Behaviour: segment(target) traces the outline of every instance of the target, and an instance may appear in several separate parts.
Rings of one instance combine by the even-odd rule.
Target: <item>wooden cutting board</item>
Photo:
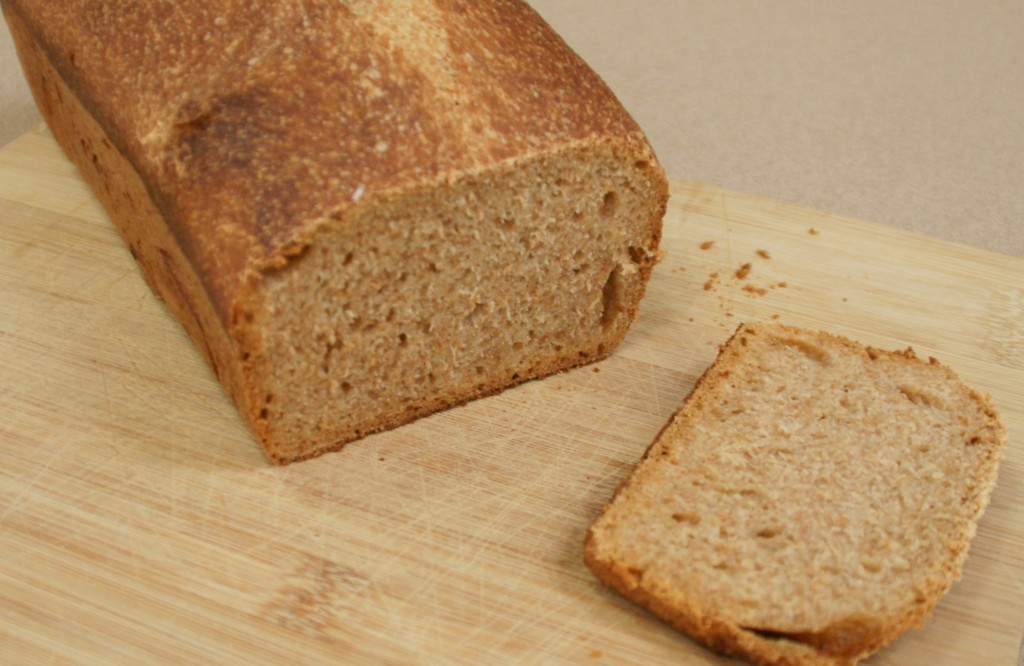
[[[339,453],[283,468],[270,466],[181,329],[149,292],[115,230],[44,129],[37,129],[0,152],[0,663],[464,663],[726,663],[597,584],[580,560],[585,529],[740,321],[771,319],[838,332],[887,349],[910,345],[951,365],[971,384],[992,394],[1010,430],[1010,444],[990,507],[982,521],[963,577],[922,630],[909,633],[871,660],[873,664],[1014,664],[1024,628],[1024,261],[694,183],[675,180],[664,237],[665,260],[657,267],[638,321],[620,348],[605,362],[539,381],[350,445]],[[746,262],[752,267],[744,280],[734,274]]]

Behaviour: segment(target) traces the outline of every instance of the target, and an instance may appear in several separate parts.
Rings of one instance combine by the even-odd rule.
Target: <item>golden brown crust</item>
[[[265,267],[276,266],[311,233],[317,222],[352,207],[354,192],[365,198],[419,184],[439,182],[505,161],[607,136],[631,142],[638,152],[646,150],[643,135],[606,86],[526,4],[517,0],[416,2],[412,13],[366,2],[336,3],[139,2],[124,10],[86,0],[37,3],[5,0],[57,71],[139,175],[223,318],[229,324],[244,282]]]
[[[21,57],[27,80],[42,114],[58,143],[78,169],[118,228],[149,286],[178,319],[236,403],[243,404],[244,382],[237,360],[237,351],[195,272],[136,171],[116,146],[113,138],[104,131],[53,67],[46,53],[39,48],[19,15],[4,4],[6,19]]]

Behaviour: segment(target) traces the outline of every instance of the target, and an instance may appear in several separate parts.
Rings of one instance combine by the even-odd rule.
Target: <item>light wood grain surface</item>
[[[645,0],[640,4],[611,0],[529,0],[560,34],[604,77],[648,133],[656,150],[674,176],[834,212],[1024,258],[1024,58],[1024,2],[989,0],[772,0]],[[0,25],[0,145],[40,122],[16,63],[6,26]]]
[[[339,453],[283,468],[270,466],[181,329],[148,291],[120,238],[46,131],[37,129],[0,151],[0,662],[17,664],[290,663],[726,663],[598,585],[580,561],[585,529],[739,322],[771,318],[845,334],[880,347],[912,346],[951,365],[971,384],[992,394],[1010,430],[1009,448],[991,506],[982,520],[964,575],[922,630],[909,633],[874,658],[871,664],[1012,664],[1017,658],[1024,616],[1024,261],[677,179],[665,228],[665,259],[657,268],[637,324],[609,360],[523,386],[352,444]],[[732,273],[748,261],[753,269],[744,281]]]

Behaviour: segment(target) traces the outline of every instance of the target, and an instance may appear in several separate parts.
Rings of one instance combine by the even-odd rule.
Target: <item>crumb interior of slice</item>
[[[707,378],[681,417],[661,439],[674,444],[656,447],[634,481],[606,514],[604,541],[636,574],[665,580],[710,613],[719,613],[765,635],[870,630],[872,626],[936,595],[933,581],[953,578],[949,572],[960,564],[994,460],[978,428],[988,420],[965,388],[949,381],[943,369],[926,363],[908,364],[883,355],[818,343],[813,337],[776,337],[762,333],[734,341],[744,360]]]
[[[527,161],[500,172],[484,173],[435,188],[427,188],[362,211],[359,215],[326,223],[301,255],[267,281],[262,307],[254,315],[259,329],[267,330],[259,361],[268,379],[260,415],[281,437],[309,442],[311,432],[320,448],[477,396],[519,381],[603,356],[619,341],[629,323],[629,309],[643,291],[641,276],[654,263],[660,221],[650,214],[650,199],[657,196],[649,164],[625,162],[610,149],[584,155],[579,150]]]

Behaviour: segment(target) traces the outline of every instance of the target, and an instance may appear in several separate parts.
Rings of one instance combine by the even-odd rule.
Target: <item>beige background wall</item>
[[[646,0],[636,3],[607,0],[535,0],[531,2],[610,84],[648,133],[669,174],[809,206],[1024,257],[1024,2],[1017,0],[857,0]],[[6,26],[0,32],[0,144],[14,138],[39,121],[15,62]]]

